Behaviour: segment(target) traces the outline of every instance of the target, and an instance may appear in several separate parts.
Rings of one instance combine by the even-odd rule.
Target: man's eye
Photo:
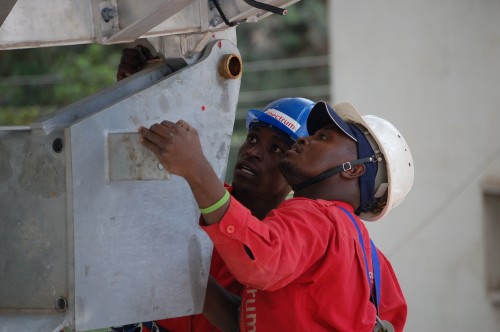
[[[321,133],[319,135],[320,140],[327,140],[327,136],[325,134]]]
[[[247,136],[246,142],[247,141],[249,143],[256,143],[257,140],[255,136]]]
[[[278,153],[283,153],[284,151],[284,149],[279,146],[273,146],[272,149],[273,152]]]

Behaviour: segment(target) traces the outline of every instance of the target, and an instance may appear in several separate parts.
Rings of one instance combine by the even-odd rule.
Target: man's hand
[[[152,151],[167,171],[173,174],[183,177],[187,181],[200,208],[206,208],[211,206],[222,198],[225,194],[226,190],[220,180],[203,153],[197,130],[181,119],[180,120],[175,124],[169,121],[154,124],[148,129],[144,127],[140,127],[138,131],[141,135],[140,142],[147,148]],[[229,201],[226,201],[222,206],[211,212],[203,215],[203,219],[207,225],[213,224],[219,222],[225,213],[229,205]]]
[[[139,133],[142,135],[141,142],[145,147],[152,151],[166,170],[173,174],[181,176],[188,180],[199,175],[203,170],[202,166],[208,163],[203,153],[197,130],[183,120],[180,120],[176,123],[165,121],[154,124],[148,129],[143,127],[139,128]]]
[[[142,45],[138,45],[132,48],[124,48],[122,52],[122,56],[118,67],[117,78],[118,81],[123,79],[144,69],[148,62],[155,59],[160,59],[159,55],[154,57],[150,49]]]

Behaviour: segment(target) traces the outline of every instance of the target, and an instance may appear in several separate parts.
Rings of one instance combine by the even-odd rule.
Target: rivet
[[[55,303],[55,307],[57,311],[61,312],[66,310],[67,308],[67,302],[66,298],[61,296],[61,297],[56,298]]]
[[[52,143],[52,147],[55,152],[58,153],[62,152],[62,151],[64,147],[64,142],[62,138],[56,138]]]

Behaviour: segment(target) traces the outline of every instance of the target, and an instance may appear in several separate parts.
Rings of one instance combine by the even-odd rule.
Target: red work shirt
[[[363,252],[356,229],[351,220],[338,206],[344,207],[353,214],[353,207],[343,202],[294,198],[286,201],[261,221],[251,215],[250,211],[233,198],[228,210],[220,222],[203,228],[210,237],[232,274],[244,285],[240,322],[240,331],[298,331],[302,332],[339,331],[374,331],[376,308],[370,300],[370,288],[368,284]],[[380,254],[381,276],[381,318],[391,321],[397,331],[402,331],[406,319],[407,307],[396,277],[387,259]],[[362,233],[364,243],[368,245],[365,249],[371,270],[371,254],[368,230],[356,216],[356,221]],[[252,258],[245,250],[244,246],[250,248]]]

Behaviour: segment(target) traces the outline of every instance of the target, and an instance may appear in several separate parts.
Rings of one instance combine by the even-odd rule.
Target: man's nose
[[[307,144],[308,142],[308,140],[309,136],[302,136],[304,137],[300,137],[297,139],[297,143],[300,144]]]
[[[249,156],[254,157],[260,159],[262,158],[262,147],[258,144],[257,144],[247,148],[246,153]]]

